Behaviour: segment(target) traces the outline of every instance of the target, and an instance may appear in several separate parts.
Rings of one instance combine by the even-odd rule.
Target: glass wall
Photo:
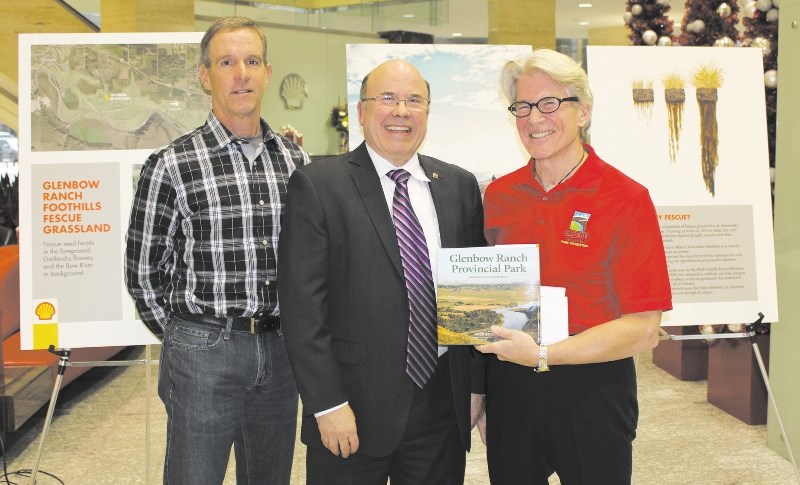
[[[0,177],[9,176],[12,178],[16,178],[18,174],[18,139],[16,133],[10,128],[0,122]]]
[[[366,2],[327,8],[318,8],[314,9],[283,5],[278,2],[269,3],[220,0],[197,0],[195,4],[195,14],[199,16],[245,15],[263,23],[317,29],[364,33],[374,33],[386,30],[401,30],[416,31],[448,23],[449,0],[400,0],[377,2]]]

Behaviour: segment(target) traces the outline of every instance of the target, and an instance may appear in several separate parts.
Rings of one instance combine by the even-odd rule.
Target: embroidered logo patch
[[[589,219],[591,214],[579,211],[575,211],[573,215],[568,229],[564,233],[561,243],[575,246],[588,247],[589,235],[586,231]]]

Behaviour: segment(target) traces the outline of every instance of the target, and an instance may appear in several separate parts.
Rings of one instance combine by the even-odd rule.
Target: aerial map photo
[[[32,45],[31,66],[31,148],[33,152],[138,149],[154,149],[165,145],[179,135],[200,125],[205,121],[210,105],[210,98],[204,92],[197,76],[199,44],[169,43],[165,44],[110,44]]]

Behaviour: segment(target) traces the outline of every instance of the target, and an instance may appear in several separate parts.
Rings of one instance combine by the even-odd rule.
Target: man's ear
[[[203,64],[201,63],[198,69],[198,73],[199,79],[205,91],[210,92],[211,88],[210,84],[208,68]]]
[[[581,128],[585,127],[588,123],[590,118],[590,112],[589,107],[581,103],[579,105],[578,122],[578,126]]]
[[[265,67],[266,71],[265,81],[264,86],[265,90],[267,88],[271,80],[272,74],[272,65],[268,62]]]

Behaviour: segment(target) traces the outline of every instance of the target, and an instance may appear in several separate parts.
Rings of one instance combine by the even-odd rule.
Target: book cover
[[[540,293],[539,246],[532,244],[485,247],[455,248],[439,248],[437,271],[438,345],[479,345],[498,340],[490,331],[492,324],[528,332],[539,342],[540,310]]]

